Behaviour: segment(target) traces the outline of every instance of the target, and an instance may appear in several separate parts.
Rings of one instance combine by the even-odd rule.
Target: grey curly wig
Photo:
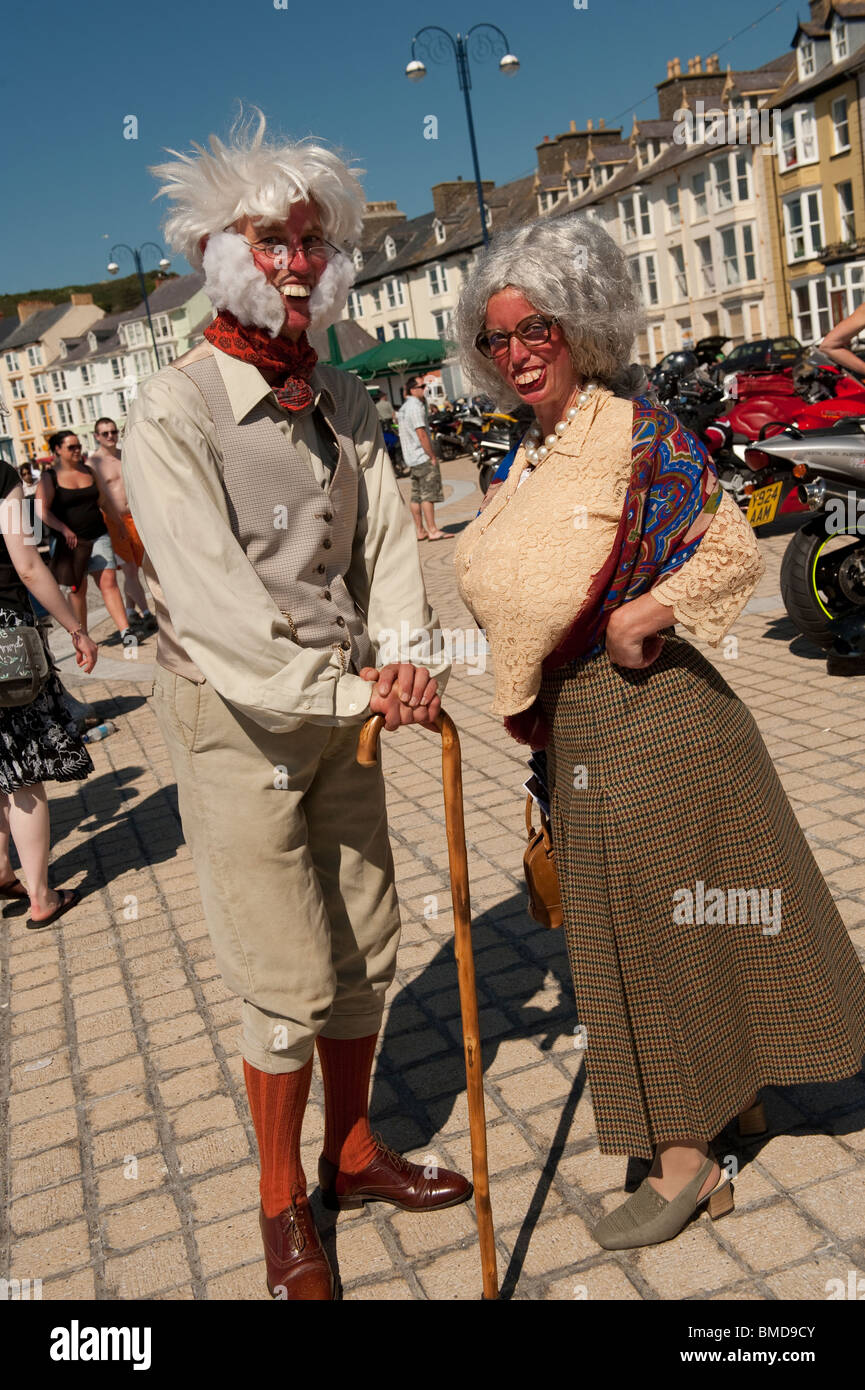
[[[521,292],[538,312],[558,318],[568,344],[575,369],[582,380],[595,379],[620,395],[631,396],[643,389],[647,377],[639,366],[629,366],[634,339],[645,323],[639,293],[629,273],[627,259],[608,233],[594,220],[576,214],[552,220],[546,218],[497,234],[494,245],[482,254],[461,295],[456,317],[456,334],[463,366],[470,378],[504,404],[521,399],[504,381],[494,364],[477,350],[474,339],[484,329],[487,305],[492,296],[509,285]]]

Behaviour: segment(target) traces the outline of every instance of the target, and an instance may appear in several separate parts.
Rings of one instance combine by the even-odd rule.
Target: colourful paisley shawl
[[[266,330],[256,325],[243,325],[230,311],[223,309],[204,331],[205,338],[226,354],[255,365],[273,386],[278,404],[285,410],[298,411],[306,408],[315,398],[309,379],[317,361],[317,354],[309,343],[304,332],[296,343],[282,337],[272,338]]]
[[[673,414],[643,397],[634,399],[631,475],[615,542],[605,563],[593,577],[588,593],[567,636],[543,661],[543,671],[552,671],[579,658],[592,656],[602,649],[604,632],[612,612],[621,604],[639,597],[690,559],[701,542],[702,534],[685,544],[685,537],[706,506],[709,494],[715,491],[707,510],[714,511],[722,495],[714,469],[702,444],[681,425]],[[529,709],[504,719],[506,729],[517,741],[544,748],[550,735],[537,701]]]

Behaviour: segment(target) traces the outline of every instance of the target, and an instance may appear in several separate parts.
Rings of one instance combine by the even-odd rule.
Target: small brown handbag
[[[556,869],[549,821],[539,806],[540,827],[537,831],[533,825],[533,798],[528,794],[526,802],[526,825],[528,841],[523,860],[523,865],[528,891],[528,913],[537,923],[548,928],[559,928],[563,922],[560,887]]]

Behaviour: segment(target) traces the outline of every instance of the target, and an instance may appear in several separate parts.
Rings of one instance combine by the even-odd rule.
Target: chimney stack
[[[22,324],[36,313],[42,310],[57,307],[52,301],[32,300],[26,300],[17,303],[17,311],[19,320]]]
[[[599,118],[598,129],[601,130],[605,128],[605,118],[601,117],[603,118]]]
[[[569,128],[570,133],[576,133],[577,131],[576,121],[574,119],[570,119]]]
[[[84,305],[93,304],[93,297],[91,292],[78,292],[70,294],[70,303],[74,305]]]

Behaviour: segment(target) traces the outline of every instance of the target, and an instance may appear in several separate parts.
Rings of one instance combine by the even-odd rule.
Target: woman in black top
[[[62,688],[52,665],[51,674],[34,701],[24,706],[0,706],[0,898],[12,899],[29,897],[31,910],[28,927],[41,927],[53,922],[80,899],[76,891],[54,891],[48,884],[50,821],[44,779],[65,781],[85,779],[94,767],[82,740],[68,732],[69,716],[62,703]],[[98,650],[77,622],[76,615],[38,553],[33,529],[27,522],[23,489],[14,467],[0,460],[0,628],[36,625],[28,589],[57,621],[71,633],[79,667],[92,671]],[[9,856],[10,833],[17,849],[27,884],[26,889],[13,873]]]
[[[106,607],[118,630],[125,645],[137,645],[137,639],[131,631],[116,576],[116,562],[106,524],[100,508],[98,483],[93,473],[81,460],[81,444],[74,432],[61,430],[49,440],[54,458],[54,466],[45,468],[37,488],[36,507],[44,525],[58,533],[53,560],[58,561],[65,551],[72,582],[70,600],[81,628],[87,632],[87,574],[94,573]]]

